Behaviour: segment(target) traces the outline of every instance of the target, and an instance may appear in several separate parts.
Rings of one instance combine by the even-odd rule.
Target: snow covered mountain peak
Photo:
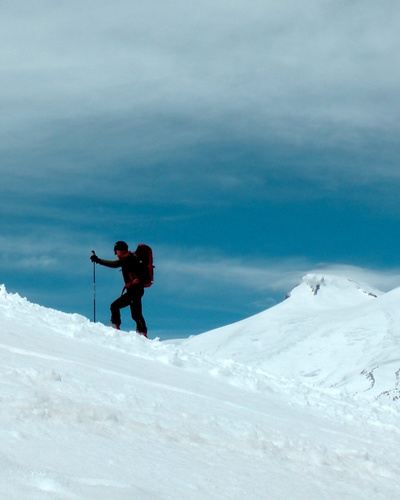
[[[345,277],[333,275],[319,274],[310,274],[304,276],[301,284],[295,287],[287,296],[303,306],[311,305],[330,308],[353,306],[382,295],[384,293],[369,285],[360,283]]]
[[[185,343],[185,348],[194,352],[199,352],[251,366],[270,374],[327,388],[334,387],[351,395],[371,399],[400,399],[400,358],[397,354],[400,346],[400,287],[385,294],[371,287],[340,276],[307,274],[300,285],[294,288],[285,301],[252,317],[189,339]]]

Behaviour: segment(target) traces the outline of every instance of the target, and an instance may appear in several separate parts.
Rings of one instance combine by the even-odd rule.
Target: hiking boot
[[[120,330],[120,324],[115,324],[110,321],[108,326],[109,326],[115,329]]]

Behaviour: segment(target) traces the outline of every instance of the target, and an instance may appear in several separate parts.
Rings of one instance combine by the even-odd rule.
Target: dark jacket
[[[98,259],[98,264],[111,268],[121,268],[124,281],[125,285],[137,284],[141,284],[142,286],[147,283],[147,278],[144,271],[142,270],[137,258],[132,252],[129,252],[120,258],[116,260],[112,261],[102,259]]]

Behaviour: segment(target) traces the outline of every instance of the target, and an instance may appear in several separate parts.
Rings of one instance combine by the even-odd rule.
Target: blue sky
[[[93,301],[91,249],[104,258],[111,258],[114,241],[124,239],[133,247],[145,241],[155,249],[156,283],[144,296],[144,309],[151,337],[167,338],[192,335],[245,318],[281,301],[305,273],[316,270],[345,274],[389,291],[400,284],[398,195],[400,186],[399,103],[400,4],[387,0],[371,5],[361,1],[219,0],[196,2],[149,0],[71,1],[66,4],[41,0],[2,4],[0,58],[1,103],[0,130],[1,165],[0,280],[10,290],[42,305],[91,317]],[[97,319],[108,324],[108,305],[121,291],[122,281],[118,271],[96,267]],[[123,327],[134,328],[126,311]]]

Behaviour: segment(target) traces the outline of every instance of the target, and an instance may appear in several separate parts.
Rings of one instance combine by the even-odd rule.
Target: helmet
[[[115,255],[117,250],[128,251],[128,244],[126,242],[122,241],[117,241],[114,246],[114,254],[115,252]]]

